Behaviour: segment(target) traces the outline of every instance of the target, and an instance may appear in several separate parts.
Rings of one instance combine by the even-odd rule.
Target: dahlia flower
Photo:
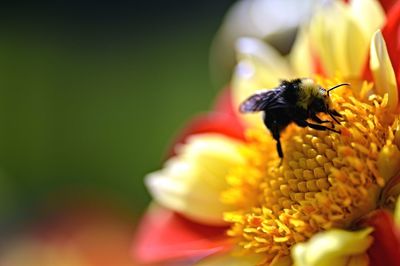
[[[394,1],[355,0],[351,1],[324,1],[315,12],[308,23],[302,25],[289,55],[283,58],[274,48],[255,38],[242,38],[237,41],[237,65],[229,88],[224,91],[210,114],[195,119],[177,140],[174,151],[162,169],[147,176],[146,183],[155,202],[143,219],[133,248],[135,257],[142,263],[161,262],[165,265],[177,263],[203,265],[286,265],[306,266],[353,265],[398,265],[400,260],[400,203],[396,204],[400,189],[400,131],[398,89],[400,78],[400,40],[398,34],[400,27],[400,3]],[[335,127],[341,132],[322,131],[290,125],[280,135],[285,156],[281,162],[275,150],[275,141],[265,128],[259,114],[245,115],[237,113],[238,105],[257,90],[275,88],[281,79],[289,79],[297,77],[309,77],[326,89],[342,82],[350,83],[351,87],[337,89],[331,96],[333,106],[343,117],[340,125]]]

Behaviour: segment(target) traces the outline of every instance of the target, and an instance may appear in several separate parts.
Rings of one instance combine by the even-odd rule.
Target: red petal
[[[395,224],[392,215],[388,212],[384,210],[377,210],[367,217],[363,223],[374,228],[372,235],[374,237],[374,241],[368,252],[372,266],[399,266],[400,262],[400,233],[399,229]]]
[[[392,64],[397,78],[397,84],[400,84],[400,26],[400,2],[398,1],[390,10],[387,16],[386,24],[382,30],[383,35],[386,43],[389,55]]]
[[[153,263],[171,260],[179,260],[187,258],[192,258],[197,259],[219,252],[225,251],[230,248],[230,244],[225,234],[226,227],[215,227],[202,225],[192,222],[177,214],[169,210],[156,206],[146,213],[139,226],[133,248],[132,253],[137,262],[142,263]]]
[[[397,0],[380,0],[380,3],[383,8],[385,12],[385,13],[389,13],[392,7],[393,7]]]
[[[233,99],[232,90],[228,87],[221,91],[221,92],[218,96],[213,108],[214,112],[222,113],[233,116],[237,118],[237,114],[236,110],[239,108],[236,106],[234,106]]]
[[[213,111],[209,113],[197,116],[190,121],[175,139],[171,146],[171,150],[167,153],[168,157],[175,155],[174,148],[178,143],[184,143],[187,137],[194,134],[207,133],[219,133],[236,139],[243,140],[245,139],[244,132],[245,127],[244,126],[234,109],[235,108],[232,102],[232,97],[230,88],[223,90],[217,100]]]

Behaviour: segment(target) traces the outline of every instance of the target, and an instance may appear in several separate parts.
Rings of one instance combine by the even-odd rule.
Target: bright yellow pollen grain
[[[265,255],[265,263],[267,264],[289,254],[291,246],[298,242],[305,241],[318,231],[334,228],[346,228],[361,216],[376,208],[378,195],[386,181],[379,174],[377,163],[379,152],[385,144],[388,136],[394,132],[389,132],[392,125],[397,122],[397,118],[386,109],[387,98],[374,95],[364,102],[360,101],[348,91],[331,95],[335,109],[343,115],[341,125],[335,125],[336,129],[341,130],[340,134],[328,131],[318,131],[308,128],[301,128],[292,124],[280,135],[285,156],[281,166],[276,150],[276,143],[267,131],[259,130],[251,130],[247,132],[248,150],[243,151],[248,163],[232,171],[227,178],[230,187],[222,194],[222,199],[225,203],[234,205],[238,211],[224,214],[224,219],[233,224],[227,234],[236,240],[241,252],[259,253]],[[362,86],[371,86],[366,83]],[[368,89],[362,87],[361,91]]]

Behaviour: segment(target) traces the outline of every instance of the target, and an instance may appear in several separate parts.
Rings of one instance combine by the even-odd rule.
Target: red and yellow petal
[[[133,245],[132,254],[136,261],[140,263],[152,263],[175,260],[180,260],[189,258],[194,259],[199,259],[212,254],[225,251],[231,248],[231,244],[225,235],[226,227],[206,226],[191,221],[170,210],[161,207],[153,204],[143,218],[137,229],[137,234]]]
[[[168,158],[176,154],[175,148],[177,144],[181,144],[185,142],[190,135],[205,133],[216,133],[240,140],[244,140],[245,138],[244,133],[245,127],[239,116],[238,116],[233,103],[231,88],[227,88],[222,91],[217,100],[212,111],[205,114],[199,115],[191,120],[175,138],[173,142],[170,146],[171,147],[167,154]]]

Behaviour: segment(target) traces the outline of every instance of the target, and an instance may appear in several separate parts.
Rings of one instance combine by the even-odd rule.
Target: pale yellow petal
[[[256,38],[242,38],[237,41],[236,46],[238,65],[234,74],[234,83],[238,82],[240,84],[234,84],[235,93],[238,95],[238,101],[241,102],[249,96],[253,94],[255,90],[263,88],[271,88],[277,86],[280,79],[286,79],[291,77],[290,69],[287,61],[271,46]]]
[[[292,66],[295,76],[302,77],[311,77],[312,73],[313,73],[312,58],[311,52],[310,45],[309,33],[307,28],[304,27],[300,29],[292,48],[292,49],[289,55],[289,60]]]
[[[328,76],[333,76],[339,72],[343,75],[346,75],[347,71],[346,65],[344,64],[345,60],[343,52],[345,28],[346,23],[345,23],[347,16],[346,9],[343,3],[338,1],[332,1],[324,5],[317,11],[310,24],[311,43],[320,59],[324,69],[327,72]]]
[[[373,240],[369,233],[373,232],[371,228],[367,228],[356,232],[345,231],[345,230],[334,229],[316,234],[308,242],[297,244],[292,248],[292,256],[295,266],[345,266],[351,257],[352,256],[356,256],[365,253],[365,252],[371,244]]]
[[[342,40],[339,40],[340,44],[338,45],[343,48],[342,54],[344,55],[342,59],[343,60],[342,64],[346,71],[346,72],[342,74],[346,77],[351,77],[351,78],[360,76],[366,61],[368,54],[369,41],[372,34],[366,34],[362,29],[361,24],[357,21],[348,13],[347,13],[345,29],[344,35]]]
[[[354,19],[358,25],[360,25],[365,35],[368,36],[368,40],[372,36],[375,31],[382,27],[385,21],[385,13],[380,4],[378,0],[351,0],[350,3],[350,7],[351,15]]]
[[[369,40],[373,32],[381,25],[382,19],[379,12],[371,0],[367,0],[367,2],[363,4],[358,1],[354,1],[350,6],[340,1],[332,1],[322,6],[311,22],[311,42],[320,59],[325,70],[329,76],[339,75],[347,79],[359,77],[365,63],[368,53]],[[364,24],[368,17],[376,15],[376,21],[374,20],[367,25]],[[354,10],[361,7],[364,12],[361,18],[358,10]]]
[[[377,93],[382,96],[386,93],[388,93],[388,107],[393,110],[397,107],[398,101],[398,96],[396,79],[395,75],[388,53],[384,39],[380,30],[379,30],[374,33],[371,41],[370,52],[370,66],[373,76],[375,83],[375,88]]]
[[[244,162],[239,150],[244,148],[242,143],[231,138],[218,134],[197,134],[188,139],[187,143],[181,146],[178,150],[178,154],[166,162],[162,170],[149,174],[146,178],[146,184],[155,200],[160,204],[166,207],[181,213],[186,216],[201,223],[212,224],[223,224],[222,213],[230,210],[230,207],[220,202],[220,195],[227,187],[225,176],[232,167]]]
[[[267,88],[273,88],[278,86],[281,79],[287,79],[292,77],[288,63],[285,58],[280,55],[274,48],[258,39],[252,38],[242,38],[238,40],[236,47],[238,62],[234,72],[232,82],[234,105],[238,106],[257,90]],[[244,120],[244,121],[253,126],[262,126],[260,114],[251,114],[243,115],[239,114]]]
[[[213,41],[211,49],[210,63],[212,75],[216,81],[223,82],[221,85],[225,86],[228,79],[230,79],[235,60],[234,45],[237,39],[241,37],[252,37],[261,39],[272,45],[283,52],[289,51],[298,26],[308,19],[311,15],[315,6],[319,0],[282,0],[276,1],[254,0],[242,0],[234,3],[226,14],[224,20]]]

